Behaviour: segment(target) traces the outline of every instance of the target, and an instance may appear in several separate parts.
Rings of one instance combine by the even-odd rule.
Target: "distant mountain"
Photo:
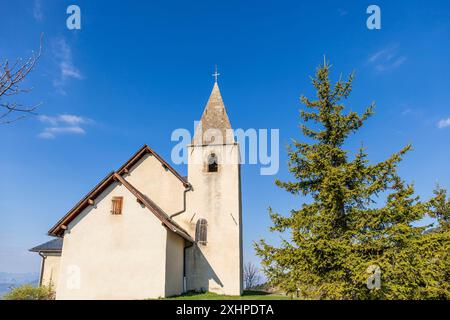
[[[26,284],[37,285],[39,281],[39,273],[10,273],[0,272],[0,299],[5,293],[9,292],[12,287],[14,287]]]

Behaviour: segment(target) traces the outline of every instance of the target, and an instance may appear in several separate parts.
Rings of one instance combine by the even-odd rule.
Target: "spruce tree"
[[[306,196],[311,200],[292,210],[289,215],[281,215],[268,209],[273,224],[270,231],[282,233],[284,238],[279,247],[269,244],[262,240],[255,244],[256,251],[262,260],[263,267],[269,281],[289,293],[299,293],[302,297],[318,299],[399,299],[450,298],[449,279],[449,229],[450,206],[444,190],[439,188],[434,198],[427,202],[422,202],[414,193],[414,187],[401,179],[397,173],[399,163],[412,146],[406,146],[383,162],[373,164],[369,162],[366,150],[362,147],[353,154],[344,149],[344,142],[357,131],[374,112],[374,104],[370,105],[362,114],[347,110],[342,102],[349,97],[352,90],[353,74],[344,81],[340,79],[332,86],[329,77],[331,66],[325,62],[312,78],[312,84],[317,92],[317,97],[314,101],[302,96],[301,101],[306,107],[300,114],[302,120],[301,129],[304,137],[302,141],[294,140],[288,151],[288,168],[294,179],[288,182],[276,181],[276,185],[295,195]],[[436,218],[439,226],[434,232],[425,232],[428,227],[419,227],[417,223],[428,215]],[[370,270],[380,269],[381,288],[367,286]]]

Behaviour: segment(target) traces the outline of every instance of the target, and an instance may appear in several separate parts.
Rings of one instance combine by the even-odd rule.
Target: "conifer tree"
[[[450,264],[449,260],[450,240],[449,230],[450,206],[445,190],[438,188],[434,198],[427,202],[422,202],[414,193],[414,187],[401,179],[397,173],[398,164],[412,146],[406,146],[383,162],[371,164],[363,146],[353,154],[344,149],[344,144],[349,137],[356,132],[373,113],[375,105],[371,105],[361,114],[347,110],[342,102],[349,97],[352,90],[353,74],[345,81],[340,79],[332,86],[329,77],[331,66],[325,62],[312,78],[312,84],[317,92],[317,97],[314,101],[302,96],[301,101],[306,107],[300,114],[302,121],[301,130],[305,138],[301,141],[295,139],[288,149],[289,160],[288,168],[294,179],[288,182],[276,181],[276,185],[295,195],[306,196],[311,200],[292,210],[288,216],[269,211],[272,222],[271,232],[281,232],[285,239],[278,247],[261,240],[255,244],[256,251],[262,260],[263,268],[270,282],[291,293],[298,292],[302,297],[320,299],[393,299],[450,298],[449,279]],[[434,232],[425,232],[428,227],[420,227],[418,222],[428,215],[437,219],[438,227]],[[369,272],[378,268],[380,272],[380,288],[367,286]]]

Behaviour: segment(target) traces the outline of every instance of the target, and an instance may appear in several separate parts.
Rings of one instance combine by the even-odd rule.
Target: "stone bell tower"
[[[216,72],[216,80],[200,122],[197,127],[192,143],[188,148],[188,180],[193,189],[187,195],[187,210],[189,218],[189,228],[196,240],[195,245],[187,249],[186,256],[186,290],[208,291],[220,294],[235,295],[241,295],[243,290],[242,233],[241,198],[240,159],[239,145],[235,141],[231,126],[218,85]]]

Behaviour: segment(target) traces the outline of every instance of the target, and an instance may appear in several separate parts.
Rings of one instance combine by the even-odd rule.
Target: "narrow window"
[[[205,219],[200,219],[197,221],[196,228],[196,242],[202,245],[206,245],[207,243],[207,220]]]
[[[218,161],[217,156],[213,153],[209,155],[208,160],[208,172],[218,172]]]
[[[112,205],[111,214],[114,215],[121,215],[122,213],[123,201],[123,197],[113,197],[112,200]]]

